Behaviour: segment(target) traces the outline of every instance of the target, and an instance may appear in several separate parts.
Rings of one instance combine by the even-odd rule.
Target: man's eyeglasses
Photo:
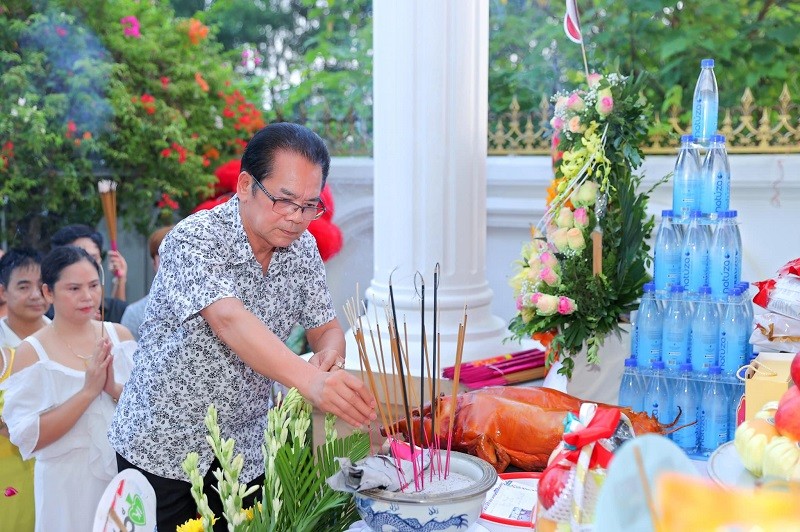
[[[273,203],[273,212],[285,216],[290,216],[299,210],[303,219],[309,221],[320,218],[326,211],[326,207],[322,201],[318,201],[317,205],[309,206],[302,206],[288,199],[280,198],[275,197],[268,192],[261,182],[253,178],[256,184]]]

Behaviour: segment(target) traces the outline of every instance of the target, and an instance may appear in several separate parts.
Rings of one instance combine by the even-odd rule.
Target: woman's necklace
[[[64,342],[67,347],[74,356],[82,360],[86,363],[86,361],[90,359],[94,356],[93,354],[83,355],[79,355],[74,349],[71,345],[58,331],[55,325],[55,321],[51,321],[50,325],[53,329],[55,333],[57,338]],[[92,324],[92,329],[94,337],[94,340],[93,344],[96,345],[97,341],[97,333],[96,328]]]

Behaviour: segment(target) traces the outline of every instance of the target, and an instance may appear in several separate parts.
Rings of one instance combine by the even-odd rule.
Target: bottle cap
[[[726,139],[727,138],[723,135],[712,135],[710,139],[711,144],[712,143],[720,143],[724,144]]]
[[[674,216],[674,211],[672,210],[662,210],[661,214],[662,218],[670,218]]]
[[[669,287],[669,292],[672,293],[682,293],[684,292],[684,288],[682,285],[678,284],[670,284]]]
[[[655,290],[655,283],[653,282],[648,282],[643,285],[643,288],[644,292],[654,292]]]
[[[715,65],[714,59],[708,58],[701,60],[701,68],[706,68],[711,67],[712,69]]]
[[[694,141],[695,140],[693,135],[682,135],[681,138],[681,143],[693,143]]]
[[[695,209],[690,211],[690,218],[698,218],[702,217],[702,212],[699,210]]]
[[[637,367],[637,361],[635,358],[631,357],[626,359],[625,358],[624,365],[626,367]]]
[[[702,295],[706,295],[711,294],[712,291],[710,286],[708,285],[704,285],[698,288],[698,294]]]
[[[663,361],[657,360],[658,361],[653,361],[651,365],[652,369],[657,370],[662,370],[666,367]]]
[[[743,293],[742,288],[741,286],[737,285],[735,285],[725,290],[725,293],[730,296],[739,296]]]
[[[730,210],[728,212],[731,218],[736,218],[738,215],[738,211],[736,210]]]
[[[725,219],[730,218],[730,211],[722,211],[717,213],[716,212],[718,219]]]
[[[722,372],[722,368],[719,366],[712,366],[708,368],[708,373],[711,375],[720,375]]]
[[[690,372],[694,369],[693,368],[691,363],[683,363],[679,365],[679,371],[682,372]]]

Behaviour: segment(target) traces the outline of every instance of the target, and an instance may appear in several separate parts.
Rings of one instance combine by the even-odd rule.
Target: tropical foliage
[[[165,194],[186,211],[210,193],[214,166],[239,152],[252,133],[265,124],[259,106],[252,104],[209,28],[197,19],[176,19],[170,9],[158,3],[129,0],[106,2],[99,0],[49,2],[44,10],[39,9],[38,3],[15,0],[0,7],[0,146],[4,146],[0,168],[0,196],[8,199],[6,213],[10,245],[46,243],[50,233],[63,224],[77,222],[94,224],[100,219],[101,209],[96,187],[99,177],[117,180],[120,216],[144,233],[151,229]]]
[[[198,505],[200,518],[186,523],[178,530],[211,532],[214,520],[225,517],[232,532],[267,532],[291,530],[302,532],[347,530],[358,518],[351,494],[332,490],[325,481],[339,469],[335,457],[347,457],[354,462],[366,457],[369,451],[369,435],[362,432],[356,432],[345,438],[339,438],[334,427],[335,417],[327,414],[325,422],[325,442],[313,452],[308,438],[312,409],[295,388],[291,389],[283,400],[278,398],[278,406],[270,411],[263,449],[265,464],[265,478],[261,497],[252,508],[242,508],[242,500],[261,486],[247,487],[238,481],[243,464],[242,455],[233,455],[235,443],[232,439],[222,440],[214,406],[210,404],[205,422],[210,434],[208,440],[221,466],[214,474],[218,482],[216,489],[222,499],[224,516],[213,516],[203,491],[203,481],[198,469],[199,455],[191,452],[182,465],[192,484],[192,494]]]

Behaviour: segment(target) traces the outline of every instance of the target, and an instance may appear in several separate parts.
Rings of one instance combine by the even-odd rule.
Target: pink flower
[[[544,294],[543,293],[536,303],[537,314],[544,316],[548,316],[553,315],[557,312],[558,308],[559,299],[555,296]]]
[[[520,311],[523,309],[523,297],[521,296],[519,296],[516,301],[516,308],[519,312]]]
[[[580,207],[575,210],[573,214],[573,219],[575,227],[582,229],[588,227],[589,223],[589,218],[588,213],[586,208]]]
[[[596,73],[592,73],[588,76],[587,80],[589,87],[592,88],[596,87],[599,84],[603,77],[601,74]]]
[[[613,109],[614,103],[612,94],[610,89],[604,89],[598,92],[598,99],[595,107],[598,113],[602,116],[606,116],[611,113]]]
[[[569,228],[573,227],[574,223],[573,216],[573,212],[567,207],[562,207],[559,212],[556,222],[557,226],[561,228]]]
[[[584,249],[586,245],[583,235],[581,230],[577,228],[572,228],[567,231],[567,240],[569,248],[576,251],[580,251]]]
[[[131,15],[132,16],[127,16],[120,19],[120,22],[123,27],[123,32],[125,36],[130,37],[139,38],[141,37],[140,28],[140,24],[137,18]]]
[[[560,96],[556,99],[555,108],[556,112],[563,110],[566,107],[568,99],[566,96]]]
[[[550,286],[556,286],[560,283],[560,279],[557,273],[553,269],[548,267],[544,267],[540,272],[540,279]]]
[[[68,33],[66,29],[64,27],[60,26],[56,26],[55,30],[57,35],[60,37],[65,37]]]
[[[529,262],[529,266],[527,276],[528,280],[535,282],[539,280],[540,273],[542,268],[542,264],[539,260],[534,260]]]
[[[584,101],[578,93],[574,93],[569,96],[567,103],[567,108],[573,111],[579,112],[583,110],[585,107]]]
[[[559,314],[566,315],[571,314],[577,310],[577,306],[573,300],[565,296],[560,296],[558,299],[557,311]]]
[[[567,232],[567,228],[560,228],[553,232],[550,238],[551,242],[556,248],[559,251],[563,252],[568,249]]]
[[[539,255],[539,259],[543,265],[548,266],[546,267],[554,268],[558,265],[558,261],[554,255],[550,251],[545,251]]]
[[[543,294],[540,292],[536,292],[530,295],[530,303],[535,306],[536,306],[539,300],[542,296]]]
[[[573,133],[580,133],[584,131],[585,127],[581,124],[580,117],[574,115],[569,121],[567,126],[569,131]]]
[[[555,116],[551,119],[550,123],[554,130],[558,131],[562,130],[564,126],[564,122],[562,118],[557,116]]]

